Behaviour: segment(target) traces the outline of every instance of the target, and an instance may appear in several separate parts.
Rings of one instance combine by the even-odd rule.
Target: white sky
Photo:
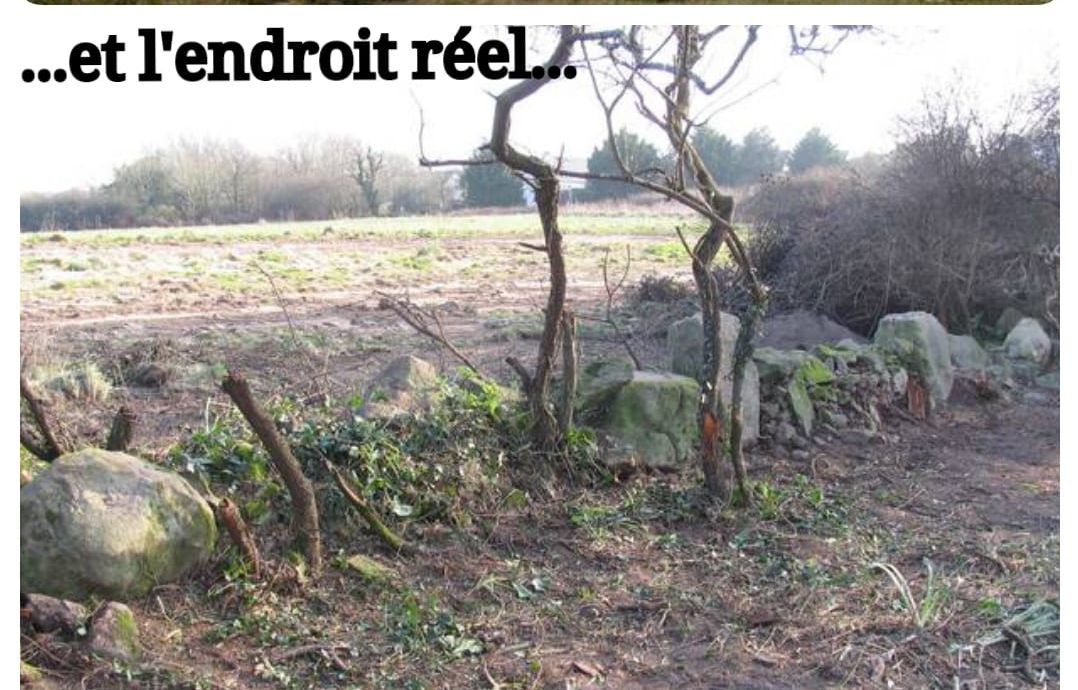
[[[129,44],[125,62],[132,76],[141,60],[136,31],[141,25],[176,29],[177,40],[238,40],[249,46],[264,37],[265,26],[285,25],[286,39],[351,40],[359,25],[390,33],[399,43],[395,65],[402,75],[396,82],[329,82],[318,77],[307,83],[185,83],[166,70],[161,84],[136,83],[131,75],[125,84],[18,84],[19,106],[13,116],[20,133],[15,143],[20,191],[51,191],[106,182],[115,166],[182,137],[234,139],[260,153],[269,153],[308,134],[354,135],[379,148],[416,157],[419,119],[416,99],[423,104],[427,119],[426,148],[431,157],[464,157],[488,135],[492,101],[487,93],[503,90],[507,84],[476,78],[456,83],[442,75],[434,81],[410,82],[408,41],[418,38],[451,38],[453,29],[389,23],[365,24],[362,12],[338,27],[308,13],[294,15],[297,21],[263,20],[215,25],[203,15],[173,14],[174,22],[118,14],[99,29],[77,21],[53,27],[51,36],[19,46],[19,67],[61,66],[74,42],[101,39],[114,32]],[[782,146],[790,148],[809,127],[819,126],[850,154],[890,149],[896,116],[913,112],[923,91],[950,83],[957,74],[986,107],[998,106],[1058,61],[1056,30],[1044,21],[979,23],[970,21],[937,26],[883,25],[883,35],[853,37],[819,67],[805,59],[788,57],[784,25],[767,27],[729,98],[774,80],[778,81],[714,118],[714,127],[736,138],[756,126],[767,126]],[[520,108],[514,122],[514,138],[540,153],[556,153],[563,147],[570,158],[584,158],[605,133],[587,78],[545,86],[540,95]]]

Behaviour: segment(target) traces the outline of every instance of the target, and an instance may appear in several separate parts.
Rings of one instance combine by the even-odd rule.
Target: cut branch
[[[338,488],[346,499],[368,524],[374,533],[388,546],[395,552],[409,553],[413,550],[407,542],[388,527],[377,513],[362,497],[355,489],[349,479],[335,466],[326,459],[325,464],[332,475]]]
[[[561,404],[558,417],[559,431],[564,439],[573,426],[573,410],[578,382],[578,372],[579,352],[577,344],[577,331],[576,318],[572,310],[567,310],[563,313],[562,336],[563,376]]]
[[[240,551],[251,566],[254,578],[259,579],[261,575],[261,559],[257,545],[251,532],[234,502],[226,497],[216,501],[214,508],[218,518],[225,527],[233,543]]]
[[[43,402],[36,394],[25,376],[20,376],[20,390],[22,399],[26,402],[32,417],[42,437],[41,445],[36,444],[41,453],[34,453],[46,462],[50,462],[64,454],[65,450],[63,445],[59,441],[51,426],[45,411]],[[34,451],[28,445],[27,450]],[[27,434],[21,434],[24,439]]]
[[[285,441],[280,435],[270,417],[254,399],[247,381],[239,373],[229,372],[221,384],[223,389],[237,406],[265,448],[273,465],[281,476],[289,492],[293,511],[293,532],[308,561],[312,576],[319,577],[322,570],[322,548],[317,505],[311,481],[304,475],[300,464]]]

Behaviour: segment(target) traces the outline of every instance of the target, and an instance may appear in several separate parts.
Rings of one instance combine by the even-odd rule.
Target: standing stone
[[[20,589],[78,601],[94,595],[115,599],[137,598],[146,595],[154,586],[177,580],[211,555],[217,536],[214,514],[198,493],[181,476],[126,454],[88,448],[59,458],[20,491],[21,544]]]
[[[956,368],[978,371],[984,371],[990,364],[990,359],[987,353],[972,336],[948,334],[952,365]]]
[[[1042,365],[1048,361],[1051,355],[1052,348],[1051,341],[1037,320],[1032,318],[1022,318],[1008,334],[1003,345],[1007,357],[1016,360],[1024,360]]]
[[[364,391],[364,404],[358,413],[365,418],[384,419],[428,409],[437,394],[439,386],[437,369],[431,364],[417,357],[406,355],[395,359],[382,369],[366,387]]]
[[[1006,307],[998,318],[995,325],[995,329],[1000,336],[1005,336],[1025,317],[1021,312],[1013,307]]]
[[[703,322],[701,313],[671,323],[667,333],[667,344],[671,360],[671,370],[675,373],[693,378],[698,382],[702,380],[703,354]],[[746,364],[742,389],[742,412],[743,444],[750,445],[759,438],[759,376],[755,362],[751,361]],[[722,360],[720,370],[720,398],[728,408],[732,399],[734,350],[740,327],[740,320],[734,315],[722,313],[720,324],[720,336],[722,352]]]
[[[697,420],[699,385],[691,378],[669,373],[635,371],[631,381],[619,387],[597,426],[611,444],[605,456],[607,463],[614,467],[637,466],[666,470],[679,470],[692,455],[692,450],[698,434]]]
[[[878,324],[874,339],[876,344],[897,356],[908,370],[919,377],[927,389],[929,409],[934,410],[945,404],[950,394],[954,378],[948,334],[936,318],[927,312],[909,312],[884,316]]]

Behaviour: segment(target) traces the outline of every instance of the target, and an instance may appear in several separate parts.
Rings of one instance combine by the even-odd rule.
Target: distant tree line
[[[29,194],[22,196],[20,225],[23,231],[190,224],[251,222],[261,220],[303,220],[366,216],[439,213],[459,204],[455,173],[424,169],[404,156],[382,152],[352,138],[307,138],[270,156],[259,156],[235,142],[207,141],[186,141],[152,152],[115,170],[111,182],[89,190],[74,190],[53,194]]]
[[[309,220],[367,216],[429,214],[460,208],[513,207],[525,204],[524,184],[499,163],[466,167],[458,171],[424,169],[405,156],[380,151],[351,137],[307,138],[270,156],[257,155],[234,141],[183,141],[147,154],[116,169],[111,182],[88,190],[71,190],[54,194],[26,193],[21,200],[21,231],[237,223],[264,220]],[[739,142],[706,127],[696,130],[694,142],[720,185],[735,187],[755,183],[788,169],[792,174],[842,162],[846,157],[819,129],[811,129],[790,153],[783,151],[765,128],[752,130]],[[630,168],[640,171],[667,169],[673,157],[625,128],[617,134],[620,149]],[[584,201],[616,200],[640,193],[640,189],[621,183],[590,179],[578,199]],[[587,161],[588,172],[611,175],[619,171],[607,145],[596,147]]]
[[[818,128],[810,129],[790,152],[783,151],[766,128],[754,128],[738,142],[712,128],[705,126],[694,130],[692,142],[720,186],[739,187],[757,183],[786,171],[796,176],[815,168],[837,165],[845,161],[846,155]],[[632,132],[622,128],[615,136],[618,148],[628,168],[638,173],[669,171],[673,153],[662,153],[656,147]],[[640,193],[640,189],[622,183],[596,179],[588,181],[582,199],[591,200],[620,199]],[[597,175],[618,175],[620,171],[608,144],[594,148],[587,162],[588,172]]]

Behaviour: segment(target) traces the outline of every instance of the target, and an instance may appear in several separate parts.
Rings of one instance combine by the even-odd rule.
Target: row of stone
[[[1008,332],[1002,346],[986,352],[972,337],[949,334],[934,316],[923,311],[888,315],[881,320],[871,344],[846,339],[834,344],[819,344],[811,351],[758,348],[746,367],[741,399],[743,441],[750,446],[763,435],[770,440],[802,448],[819,415],[831,428],[848,426],[854,416],[873,431],[879,424],[876,405],[905,395],[909,374],[915,375],[926,391],[926,413],[940,408],[950,396],[956,371],[977,371],[1003,379],[1016,375],[1035,376],[1051,356],[1052,342],[1035,319],[1021,318]],[[673,323],[667,332],[670,372],[635,371],[628,361],[603,359],[583,367],[577,403],[579,419],[600,431],[606,462],[613,468],[642,467],[666,470],[678,470],[690,456],[697,437],[697,417],[704,344],[703,320],[699,314]],[[720,371],[720,397],[728,407],[732,397],[733,350],[741,324],[735,315],[721,314],[719,332],[723,356]]]

